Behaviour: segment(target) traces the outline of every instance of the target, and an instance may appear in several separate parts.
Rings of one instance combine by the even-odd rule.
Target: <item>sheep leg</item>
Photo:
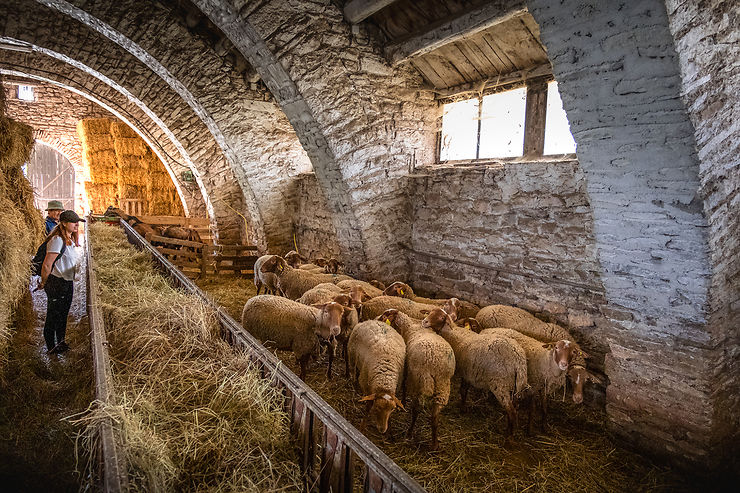
[[[300,366],[300,377],[304,382],[307,374],[307,368],[310,357],[310,354],[303,356],[299,359],[298,358],[298,362]]]
[[[507,428],[506,435],[507,437],[512,435],[517,421],[517,415],[516,410],[513,404],[509,404],[506,406],[507,420]]]
[[[331,380],[331,376],[332,368],[334,357],[334,351],[331,345],[327,346],[328,359],[327,380]]]
[[[257,290],[256,295],[259,295],[262,288],[262,283],[259,281],[255,281],[255,285],[257,286]],[[266,295],[268,290],[266,286],[265,289]]]
[[[433,451],[439,448],[438,434],[439,418],[441,411],[442,405],[439,403],[433,403],[432,407],[431,418],[431,424],[432,442],[430,448]]]
[[[547,393],[543,392],[540,399],[541,403],[542,413],[542,418],[541,427],[543,431],[547,431],[547,426],[548,404],[548,400]]]
[[[345,362],[345,377],[348,378],[350,373],[349,368],[349,361],[347,348],[348,344],[348,338],[345,338],[345,339],[342,344],[342,349],[343,355]]]
[[[465,413],[467,409],[466,407],[466,403],[469,387],[468,383],[461,379],[460,390],[460,394],[461,398],[460,405],[460,412]]]
[[[418,417],[419,409],[419,401],[418,397],[413,397],[411,404],[411,420],[409,428],[407,432],[407,438],[411,439],[413,435],[413,430],[415,426],[416,421]]]
[[[366,410],[364,414],[363,418],[361,422],[361,430],[363,434],[365,434],[367,429],[367,421],[370,414],[371,409],[374,403],[375,402],[371,400],[366,402]]]
[[[408,368],[408,364],[406,361],[404,365],[404,370],[402,384],[402,393],[401,402],[405,405],[407,393],[407,386]]]

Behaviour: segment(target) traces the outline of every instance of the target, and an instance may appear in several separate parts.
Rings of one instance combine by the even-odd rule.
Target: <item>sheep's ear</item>
[[[427,315],[430,313],[430,310],[423,309],[422,311],[421,309],[419,313],[426,316]]]
[[[358,402],[369,401],[375,400],[375,396],[374,394],[370,394],[359,399]]]
[[[347,313],[351,312],[353,309],[352,307],[348,307],[344,306],[343,309],[344,307],[344,312]]]
[[[394,398],[393,398],[395,403],[401,410],[406,411],[402,403],[398,398],[394,396]]]
[[[595,375],[590,372],[587,372],[587,380],[589,380],[594,383],[600,384],[604,384],[604,380],[601,378]]]
[[[363,302],[365,302],[373,298],[370,296],[363,292],[361,300]]]
[[[577,349],[575,353],[577,356],[581,356],[585,359],[589,359],[591,356],[587,353],[584,351],[580,349]]]
[[[315,308],[321,309],[323,310],[326,306],[328,304],[324,303],[318,303],[310,305]]]
[[[555,348],[556,344],[555,342],[549,342],[551,343],[546,343],[541,346],[546,349],[551,349]]]

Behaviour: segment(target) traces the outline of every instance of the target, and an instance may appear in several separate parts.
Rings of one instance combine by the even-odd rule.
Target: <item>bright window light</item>
[[[479,103],[478,99],[471,99],[453,103],[445,104],[442,125],[442,139],[440,153],[440,161],[475,159],[477,142]]]
[[[481,117],[480,158],[514,157],[523,155],[524,127],[526,108],[526,87],[489,95],[484,97]]]
[[[545,155],[560,154],[576,153],[576,144],[571,133],[567,116],[564,110],[557,86],[557,82],[553,81],[548,84],[546,116],[544,153]]]
[[[33,86],[19,85],[18,90],[17,96],[19,100],[28,101],[34,101],[34,95]]]

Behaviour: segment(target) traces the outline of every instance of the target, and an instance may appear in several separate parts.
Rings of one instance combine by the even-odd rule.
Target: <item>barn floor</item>
[[[72,350],[60,355],[47,356],[42,334],[46,308],[46,294],[37,292],[23,300],[16,313],[16,330],[10,342],[9,361],[0,380],[0,482],[4,491],[78,491],[83,480],[81,473],[87,464],[87,458],[81,448],[80,457],[76,459],[75,440],[78,429],[63,419],[83,411],[94,398],[91,353],[85,301],[85,289],[84,280],[75,282],[75,292],[67,330],[67,340]]]
[[[459,410],[459,382],[455,378],[449,406],[443,409],[440,428],[441,449],[433,454],[427,451],[430,439],[429,414],[427,410],[421,414],[412,441],[404,437],[411,414],[398,411],[391,418],[390,437],[383,437],[370,427],[366,435],[401,467],[430,492],[488,491],[529,492],[541,491],[568,492],[578,491],[631,492],[696,491],[698,483],[668,468],[653,464],[646,458],[620,448],[611,441],[606,433],[606,416],[603,411],[560,401],[551,404],[549,428],[528,438],[520,429],[509,443],[504,440],[505,415],[496,404],[489,403],[485,395],[472,393],[469,397],[469,411],[463,415]],[[358,401],[359,397],[344,377],[344,361],[340,358],[334,366],[334,378],[327,382],[325,361],[313,362],[306,382],[338,411],[359,429],[365,408]],[[220,278],[197,281],[201,288],[210,293],[236,320],[240,320],[243,305],[256,291],[250,279]],[[277,351],[278,356],[297,374],[298,369],[291,352]]]

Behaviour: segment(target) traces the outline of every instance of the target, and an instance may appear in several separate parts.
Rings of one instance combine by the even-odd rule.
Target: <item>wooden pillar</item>
[[[532,82],[527,88],[525,123],[524,148],[523,152],[524,156],[537,157],[542,156],[544,152],[545,131],[547,98],[547,81]]]

